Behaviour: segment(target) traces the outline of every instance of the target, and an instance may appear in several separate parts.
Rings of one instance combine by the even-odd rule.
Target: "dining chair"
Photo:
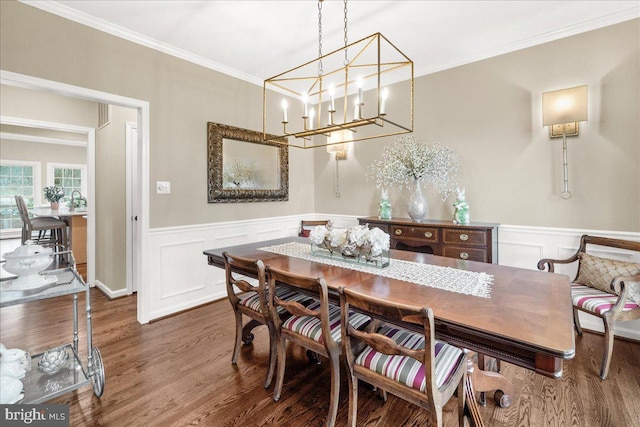
[[[270,386],[275,368],[276,360],[276,345],[274,324],[271,318],[271,312],[268,308],[267,290],[264,265],[262,261],[256,261],[232,255],[224,251],[223,256],[225,263],[226,282],[227,294],[234,313],[236,330],[235,341],[232,357],[232,364],[236,364],[242,342],[249,344],[253,341],[254,335],[249,332],[243,335],[243,314],[252,320],[246,326],[247,331],[261,324],[267,326],[269,333],[269,363],[264,386],[266,389]],[[309,303],[311,299],[307,296],[283,288],[278,294],[278,298],[288,301],[298,301],[302,303]],[[246,274],[257,277],[257,280],[246,276]],[[278,315],[286,316],[282,309]]]
[[[339,400],[340,382],[341,331],[340,312],[340,306],[330,303],[327,285],[324,279],[302,276],[283,271],[266,265],[266,273],[269,287],[270,307],[275,323],[275,328],[278,345],[278,368],[273,398],[277,402],[280,398],[283,385],[286,364],[286,352],[287,340],[329,359],[331,380],[330,402],[326,425],[331,427],[335,425]],[[295,301],[285,301],[278,297],[278,289],[283,287],[295,289],[300,292],[304,292],[315,297],[315,301],[306,307]],[[350,326],[355,329],[360,329],[366,327],[370,320],[368,316],[357,313],[351,313]],[[274,317],[275,311],[280,307],[290,313],[290,317],[284,321]]]
[[[430,426],[443,426],[443,407],[456,391],[458,402],[458,421],[460,426],[464,426],[465,386],[467,367],[467,356],[461,349],[435,339],[433,311],[428,307],[414,307],[371,297],[341,286],[339,290],[341,304],[342,340],[343,349],[348,369],[349,406],[348,425],[356,427],[358,398],[358,380],[362,380],[378,388],[421,407],[429,410]],[[353,310],[372,317],[371,327],[366,330],[358,330],[350,325]],[[407,323],[414,324],[416,332],[406,329]]]
[[[614,328],[616,321],[626,321],[640,319],[640,263],[618,261],[593,255],[593,245],[599,253],[608,248],[621,249],[640,253],[640,242],[586,235],[582,235],[578,249],[570,258],[560,260],[547,258],[539,260],[537,266],[540,271],[546,269],[550,272],[554,272],[556,264],[569,264],[577,262],[578,266],[577,274],[571,285],[571,292],[574,326],[579,336],[583,334],[579,318],[579,310],[603,319],[605,344],[600,373],[600,378],[604,380],[608,376],[615,337]]]
[[[67,224],[62,220],[52,217],[39,217],[31,218],[27,207],[23,197],[15,194],[15,200],[22,222],[21,243],[24,245],[27,240],[31,240],[33,243],[48,247],[52,247],[59,252],[67,250],[68,246],[67,241]],[[38,231],[37,237],[33,234]]]

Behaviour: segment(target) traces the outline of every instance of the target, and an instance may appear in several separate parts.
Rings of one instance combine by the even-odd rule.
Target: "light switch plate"
[[[162,181],[157,181],[157,185],[156,186],[157,190],[157,194],[169,194],[171,193],[170,182]]]

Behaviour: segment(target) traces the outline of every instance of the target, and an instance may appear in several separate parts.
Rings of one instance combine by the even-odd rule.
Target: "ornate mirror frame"
[[[282,138],[282,144],[264,140],[262,132],[253,131],[217,123],[207,122],[208,179],[208,203],[250,202],[275,201],[287,201],[289,188],[288,181],[288,147],[284,138]],[[274,146],[278,148],[279,166],[279,189],[263,189],[223,188],[223,143],[224,139]],[[277,140],[277,136],[269,135],[269,138]]]

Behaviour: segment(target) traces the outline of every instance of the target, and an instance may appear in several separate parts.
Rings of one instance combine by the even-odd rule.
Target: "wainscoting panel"
[[[201,267],[185,269],[181,267],[190,264],[191,260],[189,254],[196,252],[201,252],[205,250],[203,239],[194,241],[186,241],[177,243],[165,244],[160,245],[160,297],[162,299],[175,298],[181,295],[192,293],[203,290],[206,287],[205,280],[204,268]]]
[[[302,219],[317,219],[315,214],[300,215],[206,224],[196,226],[174,227],[150,230],[149,241],[152,288],[150,299],[150,321],[209,302],[226,297],[224,270],[207,265],[205,250],[297,235]]]
[[[218,299],[226,298],[223,270],[209,266],[202,250],[297,235],[301,220],[331,219],[337,227],[347,227],[358,224],[357,218],[364,215],[339,215],[317,213],[311,214],[205,224],[196,226],[176,227],[150,230],[149,242],[152,288],[150,300],[150,319],[158,318]],[[504,265],[537,270],[537,262],[542,258],[564,259],[573,254],[578,247],[580,236],[585,234],[640,241],[640,233],[501,225],[499,229],[498,240],[498,263]],[[592,252],[596,255],[626,261],[640,262],[640,255],[626,251],[603,248]],[[615,334],[640,341],[640,321],[618,323]],[[580,313],[583,327],[591,330],[604,331],[599,318]],[[560,265],[555,273],[568,275],[572,280],[576,273],[576,265]]]

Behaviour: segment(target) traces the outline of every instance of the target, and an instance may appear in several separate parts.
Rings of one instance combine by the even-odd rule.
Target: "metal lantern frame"
[[[329,141],[332,132],[347,130],[353,131],[353,142],[413,132],[414,122],[414,63],[384,36],[378,32],[306,63],[265,80],[263,88],[263,138],[267,141],[302,148],[325,147],[342,143]],[[403,107],[408,109],[409,117],[396,118],[399,114],[388,114],[385,105],[384,85],[399,84],[410,84],[408,98],[394,104],[401,105],[403,101],[409,103]],[[273,98],[285,95],[298,108],[303,101],[305,110],[296,119],[296,126],[288,121],[287,107],[280,109]],[[371,100],[375,94],[375,101],[368,103],[365,112],[364,101],[367,97]],[[351,99],[354,106],[353,116],[349,115]],[[275,129],[273,124],[279,122],[281,132]],[[282,120],[276,119],[275,115],[282,115]],[[310,114],[317,108],[317,116]],[[330,94],[331,89],[339,95]]]

